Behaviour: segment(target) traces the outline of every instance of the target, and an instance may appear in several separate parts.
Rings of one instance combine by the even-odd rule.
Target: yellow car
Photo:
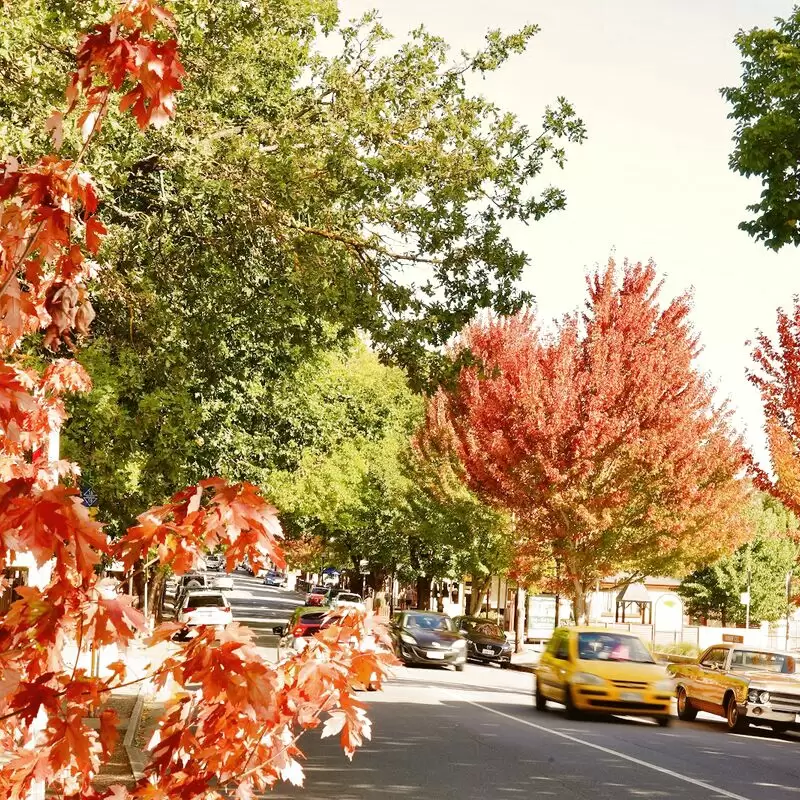
[[[574,718],[582,712],[647,716],[654,717],[660,726],[668,726],[671,721],[671,701],[675,685],[663,666],[658,666],[641,640],[634,635],[610,630],[585,627],[564,627],[555,631],[536,669],[535,704],[537,710],[544,711],[548,700],[564,704],[568,718]]]

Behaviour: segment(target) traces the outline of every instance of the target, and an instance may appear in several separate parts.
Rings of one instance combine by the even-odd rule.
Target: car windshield
[[[578,646],[579,660],[601,660],[643,663],[656,663],[645,646],[636,636],[613,633],[597,632],[587,632],[578,634]]]
[[[479,620],[463,620],[461,625],[471,633],[483,636],[498,638],[506,638],[503,629],[498,625],[489,621]]]
[[[731,669],[774,673],[793,674],[797,672],[796,658],[785,654],[765,651],[745,650],[734,650],[731,659]]]
[[[311,591],[311,594],[316,595],[320,595],[327,594],[327,590],[328,591],[326,587],[313,587]]]
[[[225,603],[224,598],[220,595],[189,595],[185,603],[186,607],[200,608],[203,607],[224,607]]]
[[[406,626],[410,628],[427,630],[448,631],[454,631],[455,629],[453,621],[449,617],[430,614],[408,614],[406,620]]]
[[[352,602],[360,602],[361,600],[360,595],[354,594],[340,593],[337,597],[337,601]]]
[[[304,625],[318,624],[322,621],[325,616],[325,612],[315,612],[301,615],[299,622]]]

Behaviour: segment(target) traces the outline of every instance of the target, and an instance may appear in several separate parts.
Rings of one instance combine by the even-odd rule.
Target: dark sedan
[[[443,613],[415,610],[408,610],[396,613],[391,626],[391,631],[395,644],[396,655],[407,665],[418,664],[451,665],[458,671],[463,671],[467,656],[467,643],[450,617]]]
[[[495,623],[486,619],[475,617],[464,616],[453,619],[455,624],[467,639],[467,659],[476,661],[499,664],[501,668],[507,668],[510,664],[513,647],[507,640],[503,629]]]

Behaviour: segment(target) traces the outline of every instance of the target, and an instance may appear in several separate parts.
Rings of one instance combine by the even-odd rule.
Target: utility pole
[[[793,575],[793,570],[789,570],[786,575],[786,620],[785,643],[785,650],[789,650],[789,635],[790,623],[791,601],[791,583]]]
[[[747,586],[746,619],[746,630],[747,628],[749,631],[750,623],[751,591],[751,571],[748,567],[747,576]]]

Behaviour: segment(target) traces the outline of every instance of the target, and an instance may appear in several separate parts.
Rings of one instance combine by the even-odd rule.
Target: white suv
[[[177,615],[177,621],[189,627],[200,625],[207,625],[224,627],[232,621],[232,612],[230,604],[225,595],[221,591],[208,590],[190,591],[185,594]]]

